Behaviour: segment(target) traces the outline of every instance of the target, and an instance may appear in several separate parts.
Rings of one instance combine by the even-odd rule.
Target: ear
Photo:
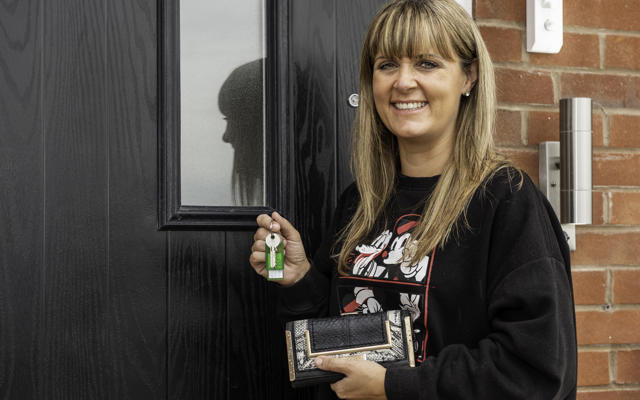
[[[474,59],[465,72],[466,74],[466,80],[463,89],[463,93],[470,92],[474,87],[477,81],[478,77],[478,60]]]

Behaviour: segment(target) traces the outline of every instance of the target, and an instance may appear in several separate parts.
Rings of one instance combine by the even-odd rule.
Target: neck
[[[449,161],[453,151],[453,143],[452,138],[448,140],[444,140],[434,143],[416,143],[412,141],[399,139],[398,143],[401,171],[403,175],[411,177],[428,177],[440,175]]]

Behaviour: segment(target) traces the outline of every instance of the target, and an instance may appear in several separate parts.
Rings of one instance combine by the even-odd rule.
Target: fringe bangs
[[[404,57],[415,58],[421,55],[433,53],[447,60],[453,60],[455,52],[449,38],[436,33],[448,31],[436,17],[431,14],[430,10],[417,2],[410,3],[392,4],[382,10],[377,24],[374,28],[367,44],[369,64],[373,64],[375,57],[379,54],[386,58],[397,59]]]

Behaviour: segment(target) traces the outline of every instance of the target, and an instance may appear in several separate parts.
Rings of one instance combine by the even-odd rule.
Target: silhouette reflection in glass
[[[224,82],[220,90],[218,101],[220,110],[225,117],[227,124],[223,137],[223,141],[232,145],[234,152],[232,175],[232,192],[235,205],[249,206],[264,205],[263,186],[263,121],[264,117],[263,86],[263,58],[238,66]]]

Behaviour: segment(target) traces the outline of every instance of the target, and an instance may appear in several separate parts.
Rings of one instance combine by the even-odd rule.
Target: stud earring
[[[469,97],[470,96],[470,92],[468,92],[464,93],[465,98],[466,97]]]

